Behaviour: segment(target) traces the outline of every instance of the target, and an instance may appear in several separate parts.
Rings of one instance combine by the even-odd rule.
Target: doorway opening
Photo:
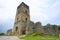
[[[22,35],[25,35],[26,33],[25,29],[23,32],[22,30]]]
[[[16,31],[18,31],[18,27],[16,27]]]

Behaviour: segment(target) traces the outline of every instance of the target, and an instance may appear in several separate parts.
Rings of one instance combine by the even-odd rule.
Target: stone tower
[[[23,1],[17,8],[17,13],[16,14],[14,26],[13,31],[14,35],[21,35],[28,34],[28,29],[30,18],[29,10],[29,6],[27,6]]]

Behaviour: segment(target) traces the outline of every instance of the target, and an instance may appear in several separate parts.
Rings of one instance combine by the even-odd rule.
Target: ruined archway
[[[16,31],[18,31],[18,27],[16,27]]]

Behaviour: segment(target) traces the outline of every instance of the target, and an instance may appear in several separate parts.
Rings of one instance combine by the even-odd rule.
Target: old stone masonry
[[[57,25],[49,25],[49,24],[46,26],[42,26],[40,22],[35,23],[30,20],[30,14],[29,7],[30,6],[26,5],[23,1],[17,8],[15,19],[15,21],[13,29],[13,34],[16,35],[24,35],[29,34],[34,32],[38,32],[46,34],[51,34],[49,35],[53,34],[52,35],[58,34],[58,30],[56,26]]]

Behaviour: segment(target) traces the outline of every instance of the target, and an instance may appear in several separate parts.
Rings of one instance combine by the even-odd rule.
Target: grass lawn
[[[34,34],[30,34],[26,36],[22,37],[20,37],[20,39],[27,40],[60,40],[60,38],[57,36],[44,36],[40,34],[36,33],[32,33]]]

